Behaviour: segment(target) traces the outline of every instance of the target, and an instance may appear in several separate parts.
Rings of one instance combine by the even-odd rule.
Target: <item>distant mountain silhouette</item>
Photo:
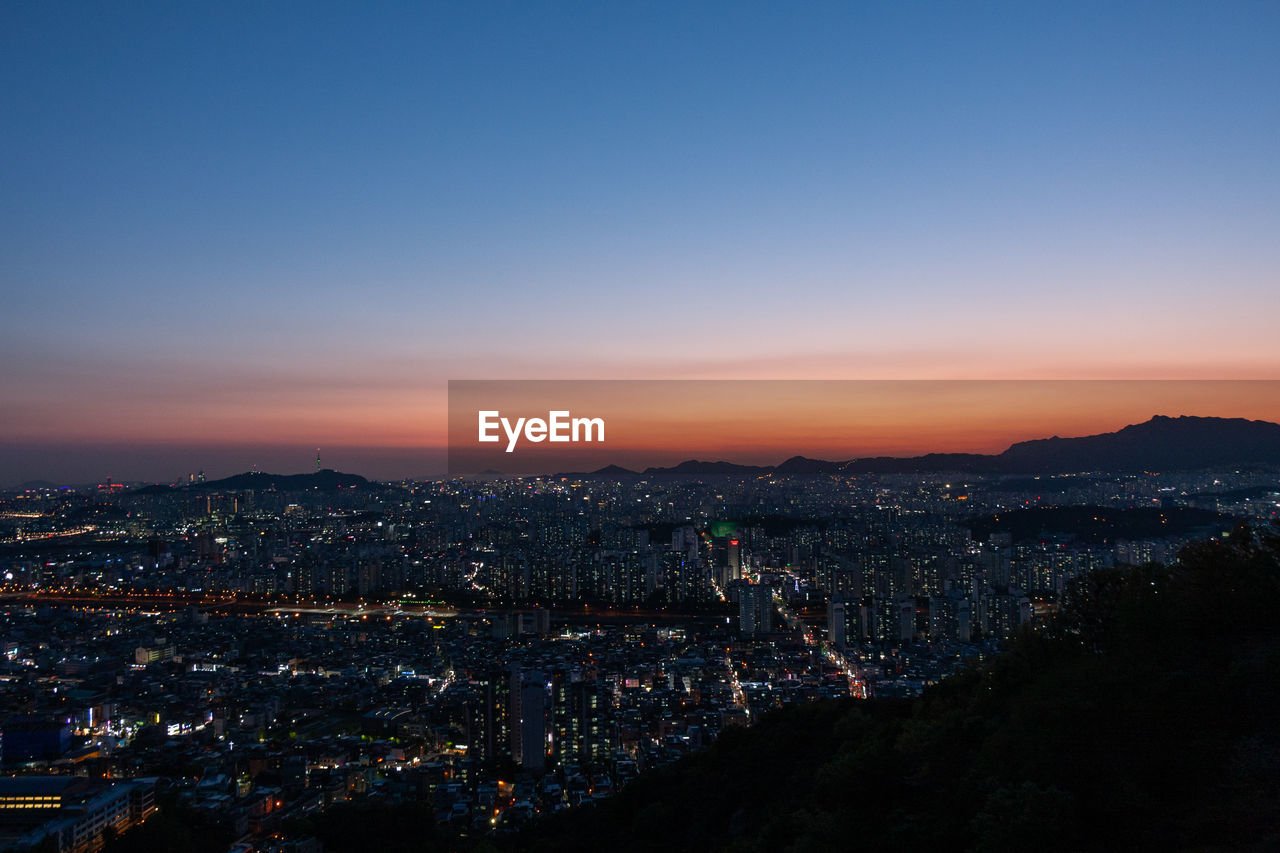
[[[790,458],[779,464],[773,469],[775,473],[784,474],[811,474],[834,473],[838,472],[844,463],[839,463],[805,457],[797,455]]]
[[[850,473],[931,473],[950,472],[973,473],[991,473],[999,471],[998,456],[966,453],[931,453],[916,457],[872,457],[856,459],[841,464],[840,470]]]
[[[462,479],[474,481],[492,481],[506,479],[507,475],[496,469],[490,468],[477,473],[464,476]]]
[[[1074,471],[1092,469],[1117,470],[1162,470],[1241,464],[1268,464],[1280,462],[1280,425],[1264,421],[1186,416],[1178,417],[1156,416],[1144,423],[1128,426],[1116,432],[1078,438],[1048,438],[1014,444],[999,457],[1006,470],[1039,470]]]
[[[613,464],[588,472],[581,471],[573,472],[558,472],[547,476],[553,479],[557,478],[574,479],[594,479],[625,480],[643,477],[644,473]]]
[[[1054,437],[1016,443],[1000,454],[936,453],[913,457],[868,457],[839,462],[795,456],[775,466],[742,465],[725,461],[688,460],[672,467],[647,467],[642,476],[721,476],[762,474],[907,473],[1041,474],[1092,471],[1124,472],[1185,469],[1238,465],[1280,464],[1280,424],[1245,419],[1185,416],[1173,417],[1157,415],[1145,423],[1127,426],[1116,432],[1073,438]],[[590,474],[561,474],[556,476],[588,478],[613,478],[637,476],[636,472],[610,465]]]
[[[631,477],[639,476],[639,472],[633,471],[617,465],[610,465],[593,472],[596,476],[608,476]]]
[[[714,462],[695,460],[688,460],[670,468],[664,468],[652,467],[645,469],[644,474],[695,474],[699,475],[708,474],[749,474],[766,473],[774,470],[772,466],[760,466],[744,465],[723,461]]]
[[[178,487],[162,484],[152,484],[135,489],[132,494],[136,495],[156,495],[167,494],[176,491]]]
[[[14,490],[20,491],[31,490],[43,490],[59,488],[59,484],[50,481],[37,479],[26,481],[14,487]]]
[[[332,492],[341,488],[368,487],[374,485],[362,476],[324,469],[317,472],[305,474],[284,475],[256,472],[243,473],[225,478],[186,486],[191,490],[248,490],[311,491]]]

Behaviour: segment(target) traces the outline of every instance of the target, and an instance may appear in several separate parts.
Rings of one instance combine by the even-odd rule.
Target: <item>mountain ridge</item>
[[[285,475],[260,472],[246,472],[215,480],[172,486],[157,484],[140,488],[134,492],[140,494],[158,494],[178,490],[197,491],[243,490],[311,491],[333,492],[343,488],[370,487],[378,485],[360,475],[339,472],[332,469],[324,469],[311,473]]]
[[[954,453],[932,453],[909,457],[858,457],[843,461],[821,460],[795,455],[774,466],[691,459],[670,467],[649,467],[639,472],[613,465],[591,472],[558,473],[552,477],[587,478],[666,476],[714,476],[771,474],[904,473],[1048,474],[1104,470],[1121,473],[1151,470],[1191,469],[1234,464],[1280,464],[1280,424],[1262,420],[1182,415],[1178,416],[1154,415],[1149,420],[1111,432],[1077,437],[1051,437],[1015,442],[1000,454]]]

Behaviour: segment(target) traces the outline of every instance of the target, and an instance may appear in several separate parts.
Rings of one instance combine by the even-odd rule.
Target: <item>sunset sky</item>
[[[1187,414],[1280,421],[1280,380],[792,380],[456,381],[449,382],[449,471],[458,475],[492,471],[518,475],[592,471],[614,463],[636,470],[694,459],[769,465],[796,455],[838,461],[861,457],[917,455],[926,452],[1000,453],[1015,442],[1058,435],[1077,436],[1108,432],[1148,420],[1154,414]],[[531,442],[519,437],[510,451],[508,428],[520,434],[519,417],[548,420],[552,411],[570,412],[559,419],[598,418],[604,422],[604,441]],[[489,417],[497,442],[478,442],[478,413],[497,412]],[[504,416],[508,427],[496,424]]]
[[[174,479],[190,471],[307,470],[319,445],[327,466],[383,478],[443,472],[447,379],[1280,378],[1280,3],[1058,3],[103,3],[11,2],[0,6],[0,487],[28,479]],[[1016,441],[1033,424],[1008,424]]]

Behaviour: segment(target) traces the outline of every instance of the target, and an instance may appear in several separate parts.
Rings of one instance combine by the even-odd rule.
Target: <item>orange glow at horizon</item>
[[[479,389],[497,394],[487,406],[519,415],[544,416],[550,408],[567,408],[577,414],[607,417],[611,429],[604,449],[634,457],[652,457],[664,464],[697,455],[747,462],[777,462],[793,454],[829,459],[938,452],[998,453],[1019,440],[1109,432],[1160,415],[1239,417],[1280,422],[1280,380],[632,380],[465,381],[451,383],[456,399],[448,398],[443,388],[404,390],[398,387],[345,390],[341,397],[324,389],[266,394],[234,406],[221,399],[176,407],[162,398],[131,401],[86,417],[49,418],[49,410],[10,409],[0,416],[8,443],[260,446],[301,447],[332,446],[440,450],[455,436],[473,436]],[[521,447],[526,455],[546,453],[546,445]]]
[[[450,388],[450,436],[453,449],[490,450],[475,443],[476,411],[495,408],[510,416],[545,417],[549,409],[568,410],[576,416],[600,416],[609,424],[605,444],[596,446],[521,443],[514,454],[497,453],[495,458],[517,468],[528,459],[650,460],[659,466],[691,458],[771,465],[793,455],[835,460],[872,456],[903,456],[937,452],[999,453],[1015,442],[1054,436],[1080,436],[1114,431],[1159,415],[1195,415],[1280,421],[1280,381],[885,381],[763,380],[670,382],[638,380],[613,382],[571,381],[453,382]]]

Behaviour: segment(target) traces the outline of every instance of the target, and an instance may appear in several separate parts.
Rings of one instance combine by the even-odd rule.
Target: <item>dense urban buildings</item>
[[[427,805],[442,830],[471,838],[512,832],[532,819],[607,798],[648,769],[671,762],[778,707],[825,698],[909,696],[998,652],[1005,640],[1051,616],[1072,579],[1115,565],[1174,561],[1182,544],[1227,533],[1237,518],[1276,518],[1277,470],[1256,469],[1032,477],[947,475],[546,478],[379,483],[325,471],[295,479],[253,474],[211,483],[197,473],[172,486],[25,487],[5,494],[0,509],[2,755],[10,787],[0,790],[8,844],[86,851],[149,817],[158,799],[249,847],[311,843],[302,821],[345,801]]]

